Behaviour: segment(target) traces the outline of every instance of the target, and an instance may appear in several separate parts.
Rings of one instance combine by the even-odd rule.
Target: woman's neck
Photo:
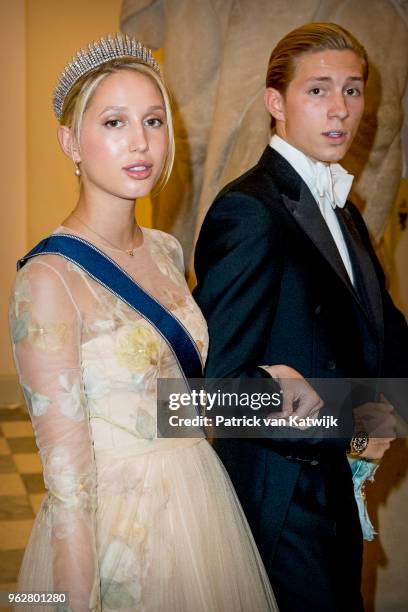
[[[63,221],[63,225],[70,228],[87,234],[91,237],[91,233],[104,239],[109,243],[124,251],[139,246],[142,240],[142,236],[141,231],[135,219],[135,203],[128,200],[121,200],[111,201],[103,197],[96,203],[88,198],[86,198],[82,193],[75,208],[69,216]]]

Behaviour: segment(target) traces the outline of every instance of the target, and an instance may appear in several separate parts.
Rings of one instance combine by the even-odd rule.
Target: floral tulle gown
[[[33,527],[20,572],[18,591],[69,591],[70,606],[46,609],[160,612],[260,612],[277,609],[262,563],[226,472],[209,443],[203,439],[156,439],[156,378],[177,378],[182,376],[172,352],[151,324],[75,265],[58,255],[43,255],[30,260],[17,275],[10,312],[15,358],[41,457],[47,493]],[[143,229],[143,243],[132,256],[105,246],[102,241],[93,241],[180,320],[192,335],[204,359],[207,347],[206,324],[185,283],[181,248],[174,238],[157,230]],[[60,226],[55,233],[77,233]],[[35,604],[25,609],[36,610]]]

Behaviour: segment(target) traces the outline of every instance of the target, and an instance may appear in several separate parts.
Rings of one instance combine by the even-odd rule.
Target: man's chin
[[[305,146],[302,150],[299,146],[299,149],[306,155],[315,161],[318,161],[329,164],[335,164],[340,162],[346,154],[348,150],[348,147],[338,145],[337,147],[332,146],[330,147],[317,147],[314,149],[307,149]]]
[[[334,148],[327,151],[323,151],[321,152],[319,161],[327,163],[340,163],[345,156],[347,152],[348,148],[340,148],[335,149]]]
[[[306,155],[312,159],[317,162],[330,163],[339,163],[345,156],[350,146],[344,144],[341,145],[321,147],[311,148],[299,146],[296,144],[293,145],[301,151]]]

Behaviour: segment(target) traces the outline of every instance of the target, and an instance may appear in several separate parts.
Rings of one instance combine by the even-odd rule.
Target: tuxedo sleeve
[[[258,199],[242,193],[230,192],[215,201],[205,219],[196,248],[195,265],[198,284],[193,294],[208,323],[210,342],[205,374],[207,378],[269,377],[268,373],[258,366],[264,365],[263,359],[277,305],[284,261],[284,252],[279,222],[274,219],[270,208]]]

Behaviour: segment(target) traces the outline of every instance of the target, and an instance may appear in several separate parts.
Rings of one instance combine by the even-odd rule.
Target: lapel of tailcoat
[[[369,315],[370,319],[373,323],[382,341],[384,337],[384,329],[382,299],[381,292],[376,272],[373,263],[365,245],[357,228],[350,210],[347,205],[342,209],[336,207],[336,213],[350,256],[354,270],[355,282],[357,286],[358,292]]]
[[[318,207],[316,200],[306,184],[300,176],[284,157],[269,146],[265,150],[259,163],[265,167],[272,176],[280,191],[283,204],[303,231],[310,239],[344,285],[345,289],[352,295],[366,316],[370,325],[374,325],[381,339],[383,335],[382,300],[377,277],[368,252],[363,243],[349,211],[342,208],[337,215],[349,252],[355,274],[357,289],[352,284],[330,231]]]

